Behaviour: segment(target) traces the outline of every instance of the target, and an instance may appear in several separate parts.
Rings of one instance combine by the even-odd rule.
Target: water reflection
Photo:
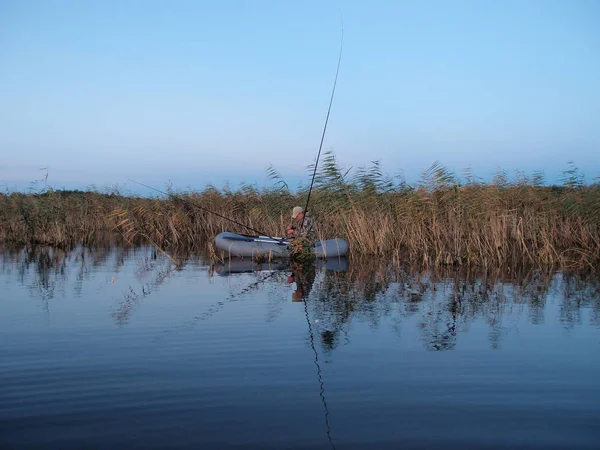
[[[0,256],[0,273],[25,287],[31,297],[40,300],[45,311],[50,314],[53,299],[58,295],[81,296],[86,281],[93,272],[101,272],[114,284],[127,262],[135,264],[134,277],[137,284],[123,287],[112,314],[116,324],[125,326],[143,299],[158,292],[165,281],[178,271],[191,270],[213,277],[236,277],[242,274],[251,274],[253,280],[217,300],[213,305],[189,320],[195,322],[213,317],[226,303],[238,301],[245,295],[272,283],[292,292],[282,296],[280,290],[275,293],[267,321],[276,321],[283,301],[304,302],[313,321],[314,331],[324,352],[331,353],[342,343],[350,342],[352,322],[365,322],[375,329],[388,319],[401,339],[404,324],[410,317],[417,316],[420,336],[425,348],[434,351],[456,349],[460,337],[475,320],[483,319],[489,328],[489,341],[492,348],[499,348],[504,337],[524,315],[531,325],[543,324],[549,298],[558,300],[559,320],[567,330],[582,325],[587,320],[589,325],[600,326],[600,289],[597,277],[589,274],[537,270],[517,271],[490,270],[478,272],[463,270],[420,271],[409,267],[398,267],[371,260],[349,262],[345,258],[320,261],[309,271],[279,263],[257,264],[249,260],[234,260],[213,264],[201,255],[180,255],[168,258],[149,247],[112,246],[77,247],[69,251],[41,246],[32,248],[4,249]]]
[[[116,311],[111,315],[115,318],[117,325],[123,325],[127,324],[132,311],[134,307],[138,306],[142,299],[154,293],[172,273],[176,267],[170,261],[165,263],[163,260],[161,264],[156,261],[155,254],[150,262],[147,258],[143,260],[137,274],[137,279],[144,279],[147,273],[154,273],[151,280],[146,282],[137,290],[130,286],[122,299],[119,300],[119,305]]]
[[[325,394],[325,387],[322,370],[319,361],[319,354],[314,342],[314,335],[308,308],[307,298],[301,294],[301,300],[304,304],[304,310],[308,328],[309,338],[311,348],[315,356],[314,362],[317,372],[317,378],[319,385],[319,395],[323,405],[324,411],[324,417],[326,433],[330,446],[335,450],[335,446],[332,439],[331,430],[329,419],[330,414]]]
[[[600,314],[600,282],[589,274],[538,270],[426,271],[370,260],[323,260],[313,267],[235,260],[213,263],[204,255],[164,255],[150,247],[110,246],[66,250],[44,247],[9,249],[0,252],[0,283],[3,287],[0,319],[8,345],[1,346],[0,434],[15,440],[37,439],[39,449],[49,442],[68,442],[82,425],[99,428],[89,436],[111,440],[104,430],[115,436],[144,436],[152,442],[179,436],[199,442],[197,448],[218,448],[230,429],[257,445],[270,439],[281,447],[289,441],[343,448],[355,442],[395,442],[399,448],[402,439],[427,439],[432,432],[458,447],[464,441],[476,448],[492,439],[515,448],[528,439],[549,441],[548,430],[575,444],[588,438],[594,425],[597,367],[594,361]]]

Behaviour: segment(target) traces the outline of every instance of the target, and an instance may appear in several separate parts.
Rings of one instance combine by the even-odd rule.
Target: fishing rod
[[[302,228],[308,207],[320,156],[329,118],[336,87],[342,55],[343,45],[343,20],[342,18],[341,37],[341,41],[337,67],[331,96],[325,123],[321,139],[318,154],[313,173],[306,204],[304,209],[304,213],[300,228]],[[170,194],[134,180],[130,179],[130,181],[167,196],[172,197],[182,202],[190,205],[215,215],[221,218],[236,224],[256,233],[263,236],[266,236],[281,243],[283,243],[287,239],[273,237],[266,233],[264,233],[249,226],[210,210],[206,208],[184,199],[173,194]]]
[[[302,220],[300,226],[302,228],[307,212],[314,181],[321,152],[330,113],[335,91],[342,56],[343,44],[343,36],[344,32],[343,25],[343,20],[340,16],[341,22],[341,39],[339,55],[335,78],[327,114],[323,131],[318,152],[317,159],[315,164],[311,182]]]
[[[160,193],[167,196],[172,197],[182,202],[197,208],[215,215],[219,217],[241,226],[259,235],[268,237],[274,240],[281,242],[285,241],[285,238],[276,238],[235,220],[222,215],[199,205],[193,202],[184,199],[174,194],[165,192],[134,180],[130,179],[129,180],[142,186]]]

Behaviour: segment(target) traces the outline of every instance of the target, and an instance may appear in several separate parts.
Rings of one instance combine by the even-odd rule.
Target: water
[[[49,249],[3,251],[0,263],[0,449],[183,448],[351,449],[360,448],[485,448],[592,449],[600,446],[600,284],[581,275],[532,271],[520,275],[491,272],[484,274],[414,272],[388,269],[379,262],[333,261],[306,278],[290,278],[290,270],[244,271],[244,264],[211,267],[198,256],[179,266],[150,248],[127,249],[111,247],[65,252]]]

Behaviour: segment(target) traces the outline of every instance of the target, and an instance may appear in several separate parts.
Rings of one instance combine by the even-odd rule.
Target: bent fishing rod
[[[300,226],[302,228],[306,215],[308,211],[308,207],[313,186],[320,156],[329,118],[336,87],[342,56],[343,46],[343,36],[344,32],[343,25],[343,20],[340,16],[341,22],[341,39],[339,55],[335,78],[332,91],[327,114],[319,148],[310,186],[302,220]]]
[[[342,20],[341,37],[340,50],[334,83],[330,100],[326,118],[316,161],[309,190],[307,201],[304,210],[304,214],[300,226],[302,228],[308,209],[308,207],[320,156],[329,118],[336,87],[342,55],[343,47],[343,18]],[[130,181],[165,195],[176,199],[182,202],[212,214],[243,227],[260,235],[268,237],[281,243],[282,243],[287,239],[273,237],[266,233],[264,233],[249,226],[210,210],[173,194],[162,191],[131,179]]]
[[[134,180],[130,179],[129,180],[137,184],[160,193],[169,197],[175,198],[175,199],[184,203],[192,206],[204,211],[215,215],[221,218],[236,224],[256,233],[259,235],[268,237],[281,243],[285,242],[285,238],[281,238],[273,237],[267,234],[262,232],[242,223],[228,217],[222,215],[206,208],[195,203],[184,199],[174,194],[165,192]]]

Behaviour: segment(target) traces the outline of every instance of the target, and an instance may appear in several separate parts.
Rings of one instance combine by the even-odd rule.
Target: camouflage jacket
[[[308,216],[304,216],[304,222],[300,221],[296,223],[296,231],[295,235],[304,237],[313,242],[317,241],[317,232],[315,224],[313,220]],[[302,222],[302,227],[299,226]]]

